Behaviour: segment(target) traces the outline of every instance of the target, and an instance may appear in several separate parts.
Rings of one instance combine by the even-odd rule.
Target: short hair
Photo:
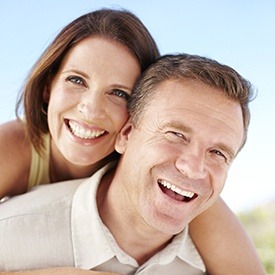
[[[175,54],[173,55],[165,55],[159,58],[154,64],[150,66],[142,76],[136,85],[128,102],[127,107],[134,126],[137,126],[142,116],[154,95],[157,91],[157,87],[166,80],[195,80],[207,85],[218,89],[224,92],[227,97],[234,100],[240,104],[242,110],[244,130],[244,144],[247,138],[247,133],[250,120],[249,102],[255,97],[251,83],[243,77],[231,67],[222,64],[212,59],[196,55],[186,54]]]
[[[91,36],[100,37],[116,41],[124,45],[136,58],[140,66],[142,72],[159,57],[159,52],[156,44],[154,40],[147,29],[139,19],[132,13],[126,10],[100,9],[81,16],[73,21],[63,28],[53,41],[48,47],[35,64],[26,80],[23,90],[16,104],[16,116],[20,116],[20,108],[23,104],[24,110],[24,115],[26,122],[26,131],[30,140],[38,152],[41,154],[44,145],[42,135],[49,132],[47,118],[43,112],[42,108],[43,100],[43,92],[49,79],[54,77],[58,71],[62,61],[70,49],[86,38]]]

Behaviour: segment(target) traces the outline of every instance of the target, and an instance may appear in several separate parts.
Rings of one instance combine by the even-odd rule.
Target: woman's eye
[[[84,80],[80,77],[75,76],[71,76],[67,78],[67,80],[78,85],[84,85],[85,84]]]
[[[128,93],[118,89],[116,89],[112,91],[113,94],[119,97],[123,98],[127,101],[130,97],[130,95]]]

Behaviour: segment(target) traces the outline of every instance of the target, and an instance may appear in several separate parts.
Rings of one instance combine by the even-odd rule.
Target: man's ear
[[[125,151],[128,143],[129,137],[131,133],[133,127],[130,117],[128,120],[121,130],[117,136],[115,145],[115,149],[118,153],[123,154]]]

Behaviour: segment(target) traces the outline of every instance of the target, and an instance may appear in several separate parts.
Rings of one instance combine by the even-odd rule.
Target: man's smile
[[[188,202],[196,198],[198,195],[190,191],[186,191],[179,188],[163,179],[158,179],[158,183],[163,193],[174,199],[179,201]]]

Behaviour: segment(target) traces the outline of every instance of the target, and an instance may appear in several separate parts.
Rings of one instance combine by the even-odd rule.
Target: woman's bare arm
[[[1,272],[0,270],[0,275],[53,275],[51,274],[58,275],[105,275],[119,275],[119,273],[115,273],[99,271],[84,270],[82,269],[70,267],[62,267],[58,268],[55,268],[43,269],[28,271],[23,271],[5,272]]]
[[[0,190],[0,199],[5,196],[11,196],[21,194],[25,192],[27,188],[29,173],[31,154],[30,148],[30,144],[26,138],[25,133],[24,127],[23,123],[19,120],[16,120],[0,125]]]
[[[253,243],[247,234],[236,216],[220,198],[215,204],[197,217],[190,223],[190,234],[203,259],[209,274],[214,275],[233,275],[237,274],[248,275],[255,274],[260,275],[265,273],[263,266],[257,254]]]

